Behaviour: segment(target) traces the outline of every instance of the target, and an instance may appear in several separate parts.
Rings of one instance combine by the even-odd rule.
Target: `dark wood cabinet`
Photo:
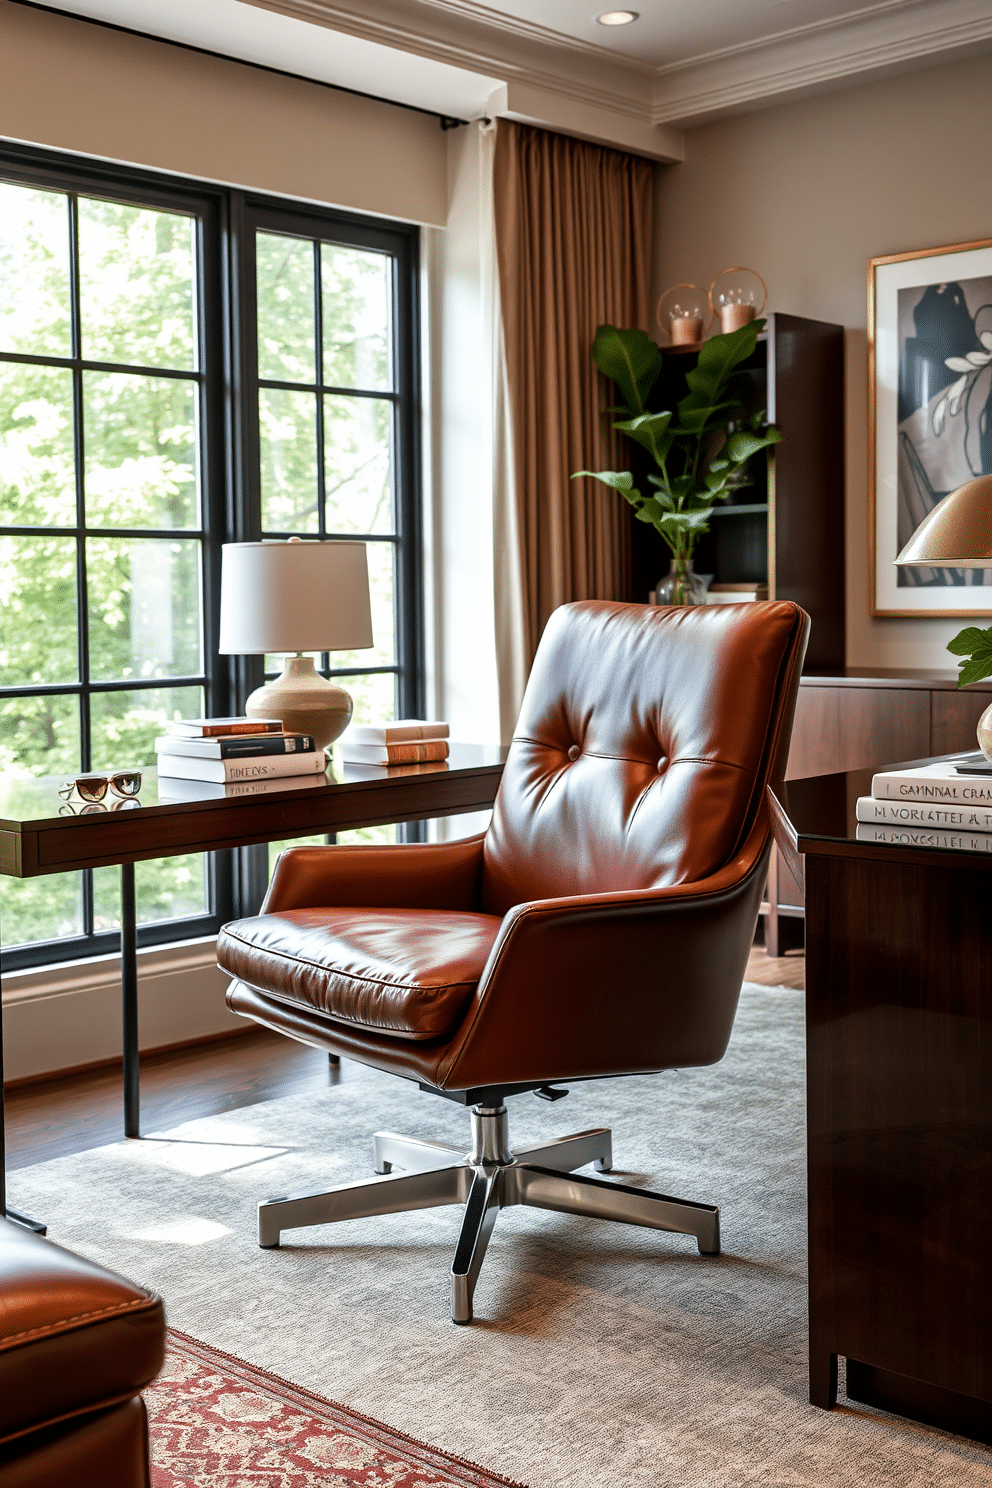
[[[871,770],[797,780],[772,788],[769,803],[776,840],[805,883],[807,902],[806,990],[810,1368],[810,1400],[829,1409],[837,1401],[838,1356],[846,1357],[846,1397],[992,1442],[992,1291],[988,1277],[989,1234],[992,1229],[992,952],[988,908],[992,878],[992,854],[857,841],[854,802],[871,788]]]
[[[924,758],[976,748],[976,728],[979,717],[992,701],[992,680],[958,692],[955,672],[848,668],[833,674],[805,675],[801,680],[786,779],[793,780],[845,771],[881,768],[901,760]],[[762,909],[766,950],[773,956],[803,943],[804,896],[798,882],[775,850],[769,870],[768,898]]]
[[[752,484],[739,489],[730,503],[715,505],[709,533],[700,539],[694,554],[697,572],[712,574],[717,582],[767,582],[770,598],[795,600],[810,614],[812,622],[807,667],[819,669],[844,666],[845,631],[843,327],[784,314],[771,314],[753,356],[740,370],[740,393],[748,414],[764,409],[784,435],[782,442],[754,459],[747,470]],[[669,568],[670,552],[654,529],[630,515],[628,598],[643,603]],[[662,372],[648,402],[654,411],[672,408],[686,392],[686,373],[695,361],[695,352],[665,351]],[[644,481],[648,467],[636,446],[630,452],[637,481]]]

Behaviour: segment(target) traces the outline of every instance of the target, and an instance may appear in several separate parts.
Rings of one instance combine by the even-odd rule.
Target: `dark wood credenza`
[[[979,717],[992,701],[992,679],[958,692],[956,671],[848,668],[802,676],[786,780],[794,780],[846,771],[879,769],[899,760],[930,757],[977,748],[975,732]],[[769,874],[768,897],[762,908],[766,951],[774,956],[803,944],[804,895],[781,855],[774,849]]]

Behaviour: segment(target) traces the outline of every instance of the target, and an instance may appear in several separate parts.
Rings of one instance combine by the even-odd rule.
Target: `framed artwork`
[[[935,503],[964,482],[992,471],[992,244],[990,240],[870,259],[868,279],[868,305],[872,614],[883,616],[925,616],[992,615],[992,570],[896,568],[893,561]]]

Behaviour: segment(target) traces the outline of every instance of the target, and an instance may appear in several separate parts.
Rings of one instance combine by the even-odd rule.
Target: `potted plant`
[[[752,355],[764,320],[755,320],[733,332],[715,335],[702,345],[695,366],[686,373],[687,392],[672,411],[648,412],[645,403],[662,369],[662,352],[644,331],[601,325],[591,348],[596,365],[614,384],[624,404],[606,411],[617,416],[612,428],[645,448],[657,469],[646,476],[651,491],[637,489],[631,471],[578,471],[572,478],[589,475],[622,494],[634,509],[637,519],[653,525],[672,552],[671,572],[658,585],[659,603],[704,604],[706,590],[693,571],[692,558],[697,539],[707,532],[714,502],[727,500],[744,480],[744,467],[756,452],[781,440],[781,431],[766,422],[764,411],[746,417],[732,383],[738,367]]]

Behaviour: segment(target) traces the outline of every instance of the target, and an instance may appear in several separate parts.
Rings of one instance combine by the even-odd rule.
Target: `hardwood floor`
[[[332,1070],[325,1054],[261,1028],[223,1038],[141,1057],[142,1131],[148,1133],[170,1129],[182,1122],[361,1077],[364,1067],[349,1061]],[[7,1171],[120,1140],[123,1136],[122,1084],[120,1063],[16,1086],[5,1091]]]
[[[759,944],[752,948],[746,973],[746,980],[766,986],[782,986],[799,990],[805,990],[805,957],[803,951],[793,951],[776,958],[768,956]]]
[[[146,1133],[166,1130],[187,1121],[287,1095],[364,1078],[364,1067],[346,1059],[337,1070],[330,1067],[326,1055],[261,1028],[226,1038],[144,1056],[141,1065],[142,1130]],[[118,1064],[16,1086],[6,1091],[7,1171],[120,1140],[123,1135],[121,1071]],[[805,964],[802,952],[771,959],[756,945],[749,960],[746,979],[766,985],[803,988]]]

